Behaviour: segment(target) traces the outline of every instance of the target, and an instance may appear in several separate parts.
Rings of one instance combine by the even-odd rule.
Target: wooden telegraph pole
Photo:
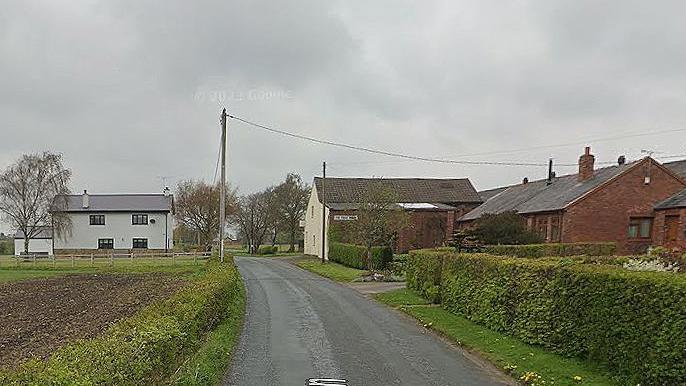
[[[224,263],[224,242],[225,220],[225,162],[226,142],[227,116],[226,109],[224,108],[221,114],[221,126],[222,130],[221,139],[221,171],[220,194],[220,218],[219,241],[219,247],[220,261]]]
[[[326,207],[325,194],[326,168],[326,163],[324,160],[323,165],[323,174],[321,186],[321,190],[322,214],[322,251],[321,262],[325,264],[326,246]]]

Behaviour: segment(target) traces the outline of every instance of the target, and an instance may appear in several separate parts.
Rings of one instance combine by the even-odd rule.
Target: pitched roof
[[[52,237],[52,228],[49,226],[41,226],[38,228],[40,228],[39,232],[32,238],[34,239],[51,239]],[[16,239],[24,239],[25,237],[23,231],[19,230],[17,230],[14,235],[15,240]]]
[[[140,211],[161,212],[172,211],[173,201],[172,195],[166,196],[163,194],[89,194],[89,204],[88,208],[82,208],[82,195],[66,195],[66,212],[105,212],[122,211],[126,212],[133,211]]]
[[[565,175],[555,178],[549,186],[546,179],[534,181],[528,183],[511,186],[494,195],[483,204],[460,218],[461,221],[474,220],[485,214],[512,211],[520,213],[531,213],[545,211],[561,210],[574,201],[612,178],[622,173],[642,161],[641,160],[621,165],[616,165],[595,170],[592,178],[579,182],[576,174]]]
[[[686,207],[686,188],[667,199],[655,205],[654,209],[662,209],[677,208]]]
[[[484,190],[478,192],[478,193],[480,197],[483,201],[486,201],[497,194],[505,190],[511,186],[503,186],[505,187],[501,187]]]
[[[663,166],[669,169],[673,172],[677,174],[681,177],[686,179],[686,159],[684,160],[675,161],[664,163],[663,162]]]
[[[478,203],[482,201],[469,179],[435,179],[413,178],[326,178],[324,194],[327,203],[357,203],[362,202],[367,191],[373,186],[381,186],[389,189],[397,194],[399,203]],[[321,202],[321,177],[315,177],[314,184]]]

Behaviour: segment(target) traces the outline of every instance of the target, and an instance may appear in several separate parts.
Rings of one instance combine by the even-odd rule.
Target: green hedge
[[[237,304],[236,297],[242,296],[242,282],[233,263],[223,264],[213,261],[207,263],[206,272],[168,299],[157,302],[131,317],[115,323],[102,336],[93,339],[76,341],[55,351],[47,361],[32,360],[21,365],[17,370],[0,373],[0,384],[26,385],[107,384],[164,384],[184,358],[188,357],[202,342],[205,335],[230,313],[243,312],[230,306]]]
[[[554,256],[576,256],[580,255],[597,256],[610,256],[616,253],[616,243],[548,243],[546,244],[508,245],[492,245],[484,247],[483,252],[494,255],[534,258]]]
[[[408,286],[421,291],[437,286],[444,307],[452,312],[461,314],[494,330],[507,333],[529,343],[542,345],[553,351],[564,355],[581,357],[605,364],[625,384],[676,385],[686,383],[686,276],[667,273],[626,271],[615,266],[582,263],[569,260],[505,258],[479,254],[453,254],[428,251],[414,251],[408,263]]]
[[[278,251],[278,246],[260,246],[258,249],[258,255],[267,255],[276,254]]]
[[[367,269],[366,254],[366,249],[362,246],[350,244],[331,242],[329,245],[329,259],[333,261],[349,267],[360,269]],[[389,247],[373,247],[371,251],[372,255],[372,260],[374,269],[385,269],[388,264],[393,260],[393,250]]]

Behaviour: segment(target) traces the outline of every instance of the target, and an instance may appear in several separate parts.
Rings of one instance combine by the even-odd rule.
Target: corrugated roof
[[[655,209],[662,209],[677,208],[686,207],[686,189],[685,189],[665,200],[655,205]]]
[[[367,191],[373,186],[381,186],[395,192],[398,196],[398,202],[405,203],[416,203],[420,202],[435,203],[477,203],[482,201],[469,179],[434,179],[412,178],[327,178],[325,185],[326,203],[357,203],[362,202]],[[315,177],[314,183],[321,201],[321,177]]]
[[[663,162],[663,166],[669,169],[683,178],[686,178],[686,160],[678,160],[680,161],[675,161],[664,163]]]
[[[38,234],[33,237],[33,239],[51,239],[52,237],[52,228],[49,226],[41,226],[39,231]],[[19,230],[17,230],[14,235],[15,240],[16,239],[24,239],[24,235],[23,231]]]
[[[485,214],[512,211],[520,213],[528,213],[559,210],[564,208],[570,203],[607,181],[642,161],[635,161],[622,165],[616,165],[595,170],[592,178],[579,182],[576,174],[567,175],[554,178],[552,184],[548,185],[546,179],[534,181],[509,187],[493,196],[483,204],[460,218],[461,221],[477,219]]]
[[[88,208],[82,208],[82,195],[67,195],[66,212],[96,212],[119,211],[161,211],[163,212],[172,210],[173,200],[172,196],[166,196],[163,194],[89,194],[89,204]]]

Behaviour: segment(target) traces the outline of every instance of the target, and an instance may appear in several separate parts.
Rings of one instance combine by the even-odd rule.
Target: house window
[[[651,238],[652,222],[652,218],[648,218],[632,217],[629,222],[628,233],[628,237],[631,239],[647,239]]]
[[[148,247],[148,239],[146,238],[133,238],[133,248],[136,249],[147,249]]]
[[[540,217],[536,219],[536,232],[542,239],[546,240],[547,238],[548,218],[546,217]]]
[[[148,223],[148,215],[146,214],[133,214],[132,217],[132,225],[147,225]]]
[[[98,249],[114,249],[114,239],[108,238],[110,239],[98,239]]]
[[[551,218],[551,242],[559,242],[560,240],[560,217],[558,216],[554,216],[552,217]]]
[[[105,225],[105,215],[90,215],[90,225]]]

